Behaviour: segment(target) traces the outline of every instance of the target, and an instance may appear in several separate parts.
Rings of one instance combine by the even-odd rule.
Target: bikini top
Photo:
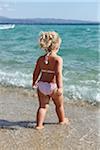
[[[55,74],[55,71],[42,69],[41,71],[44,72],[48,73],[52,73]]]
[[[45,60],[44,61],[47,66],[49,62],[48,59],[48,58],[51,53],[52,52],[48,52],[45,57]],[[44,72],[48,73],[52,73],[55,74],[55,71],[42,69],[41,71]]]

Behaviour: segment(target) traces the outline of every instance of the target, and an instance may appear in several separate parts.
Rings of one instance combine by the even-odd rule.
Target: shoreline
[[[36,89],[33,90],[32,88],[28,88],[13,86],[1,86],[0,84],[0,94],[5,93],[5,92],[9,94],[10,93],[15,93],[15,95],[19,95],[20,94],[22,96],[26,96],[30,98],[33,98],[31,97],[36,98],[37,98],[37,94]],[[72,105],[85,106],[85,105],[88,106],[90,105],[95,106],[99,108],[100,106],[100,102],[98,101],[94,101],[90,100],[92,101],[79,99],[76,100],[72,99],[68,99],[64,94],[64,101]]]
[[[65,116],[69,118],[70,122],[70,125],[66,126],[67,125],[59,125],[57,124],[58,120],[55,111],[54,105],[52,101],[51,100],[49,108],[44,124],[45,128],[43,130],[39,131],[35,130],[34,128],[36,124],[35,120],[36,116],[36,112],[38,107],[38,103],[37,96],[34,95],[33,97],[27,94],[22,94],[23,89],[19,88],[21,89],[16,92],[16,89],[11,89],[9,90],[7,89],[0,91],[0,148],[3,150],[12,150],[10,149],[19,150],[50,150],[48,149],[57,150],[70,150],[75,150],[73,149],[81,150],[79,149],[86,150],[95,150],[93,149],[99,150],[100,145],[99,141],[100,137],[99,128],[100,123],[99,121],[100,111],[98,107],[91,105],[84,103],[86,104],[78,104],[72,103],[72,104],[66,101],[64,101],[65,112]]]

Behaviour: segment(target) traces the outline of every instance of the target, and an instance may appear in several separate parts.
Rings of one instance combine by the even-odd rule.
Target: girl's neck
[[[53,56],[58,54],[54,51],[52,51],[48,53]]]

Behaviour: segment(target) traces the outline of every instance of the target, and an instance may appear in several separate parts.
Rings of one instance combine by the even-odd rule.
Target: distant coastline
[[[100,22],[91,21],[79,20],[60,19],[50,18],[31,18],[33,19],[29,18],[31,19],[25,18],[27,19],[23,18],[25,19],[12,18],[8,18],[0,16],[0,24],[27,24],[32,25],[30,24],[43,25],[82,25],[80,24],[85,25],[95,25],[100,24]]]

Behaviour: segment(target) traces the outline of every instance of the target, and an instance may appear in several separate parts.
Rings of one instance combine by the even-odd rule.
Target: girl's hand
[[[32,83],[32,88],[35,89],[36,88],[36,84]]]
[[[61,96],[63,93],[63,89],[62,88],[58,88],[57,91],[56,91],[58,96]]]
[[[53,93],[50,95],[56,97],[57,96],[61,96],[63,93],[63,88],[56,88],[58,89],[54,89]]]

